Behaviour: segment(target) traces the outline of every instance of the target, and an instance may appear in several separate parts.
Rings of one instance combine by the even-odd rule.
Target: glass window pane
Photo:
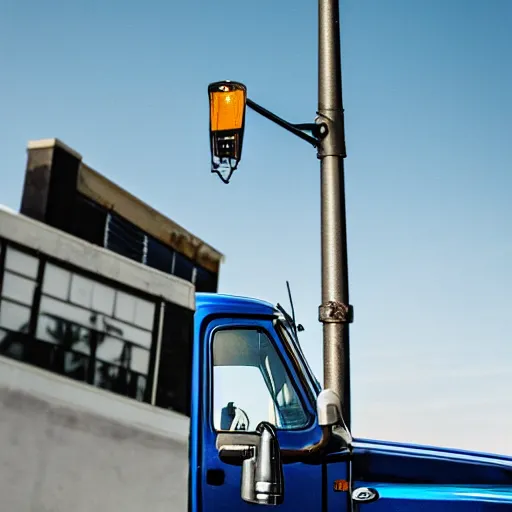
[[[116,296],[115,313],[115,317],[126,322],[135,323],[135,314],[136,300],[133,296],[123,292],[117,291]]]
[[[98,327],[102,328],[102,322],[97,320],[100,315],[96,315],[91,311],[48,297],[43,296],[41,300],[39,316],[41,317],[48,316],[62,321],[66,321],[89,328]]]
[[[144,401],[144,396],[147,383],[147,377],[143,375],[137,375],[136,378],[136,393],[134,397],[135,398],[140,401]]]
[[[129,346],[126,350],[125,347],[126,343],[121,340],[107,336],[103,340],[99,341],[96,353],[97,358],[105,362],[122,366],[127,366],[126,359],[129,358]]]
[[[38,272],[39,261],[38,258],[12,248],[11,246],[7,248],[5,263],[5,268],[31,278],[36,279]]]
[[[269,420],[268,401],[269,394],[264,380],[260,371],[254,367],[240,367],[216,366],[214,370],[214,425],[219,430],[254,430],[260,421]],[[260,398],[264,400],[250,400],[250,395]]]
[[[216,429],[243,430],[249,429],[254,430],[261,421],[269,421],[281,429],[296,429],[305,427],[308,423],[309,419],[285,366],[271,341],[264,332],[254,329],[227,329],[216,332],[213,339],[214,382],[213,386],[214,402],[214,424]]]
[[[152,339],[152,332],[144,330],[138,328],[110,318],[104,318],[102,322],[104,326],[103,330],[109,334],[149,349],[151,347]]]
[[[143,374],[147,374],[149,365],[149,351],[135,347],[132,347],[132,353],[131,366],[130,364],[131,369],[139,373]]]
[[[173,273],[178,277],[180,277],[188,281],[191,281],[193,272],[194,264],[190,259],[183,255],[179,253],[175,253],[175,257]]]
[[[96,361],[94,383],[98,387],[110,390],[117,393],[134,398],[140,401],[144,401],[144,396],[146,384],[146,378],[126,369],[100,361]]]
[[[14,331],[27,332],[29,327],[31,310],[29,307],[22,306],[4,299],[0,303],[0,327]]]
[[[151,237],[148,237],[148,243],[146,260],[146,264],[151,267],[167,273],[171,273],[173,261],[174,251],[160,242]]]
[[[0,330],[0,354],[10,357],[15,359],[22,360],[24,355],[24,342],[26,341],[23,336],[16,332],[11,332]]]
[[[36,284],[35,281],[25,278],[5,270],[2,291],[2,295],[27,305],[31,306],[33,299],[34,292]]]
[[[76,274],[73,274],[71,280],[70,297],[70,301],[78,305],[80,305],[86,308],[91,308],[92,304],[93,281],[91,280]]]
[[[107,337],[99,343],[96,354],[98,359],[117,366],[122,366],[143,374],[147,373],[149,360],[149,351],[135,347],[130,344],[114,338]]]
[[[92,294],[92,309],[103,313],[111,317],[112,317],[114,313],[115,291],[113,288],[107,286],[97,282],[94,282]]]
[[[124,256],[139,262],[143,262],[144,244],[145,237],[143,231],[125,219],[112,212],[108,218],[106,230],[106,242],[105,247]]]
[[[217,290],[217,274],[200,267],[196,267],[195,287],[197,292],[210,292],[215,293]]]
[[[155,307],[154,303],[138,298],[136,300],[135,314],[134,323],[138,326],[152,331],[153,325]]]
[[[63,346],[76,352],[88,355],[90,354],[90,332],[88,328],[73,324],[67,320],[62,318],[57,318],[43,313],[39,315],[36,332],[36,338],[40,340]]]
[[[89,362],[89,358],[81,354],[77,354],[69,351],[64,351],[63,356],[63,364],[62,373],[67,376],[76,380],[82,381],[86,381],[88,372]]]
[[[67,300],[69,293],[71,274],[70,272],[52,264],[47,263],[45,267],[42,291],[44,293],[63,300]]]

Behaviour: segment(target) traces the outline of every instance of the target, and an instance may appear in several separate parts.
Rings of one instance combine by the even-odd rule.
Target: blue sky
[[[346,183],[351,300],[356,314],[352,329],[353,429],[356,435],[430,443],[512,453],[512,345],[508,319],[512,319],[511,160],[512,77],[510,32],[512,4],[509,0],[359,0],[342,0],[343,79],[347,137]],[[58,137],[84,155],[84,161],[224,252],[227,259],[221,275],[220,291],[287,303],[285,280],[291,280],[299,320],[307,327],[301,338],[312,367],[322,376],[321,328],[317,321],[320,287],[319,170],[314,149],[248,110],[243,159],[228,187],[209,172],[207,84],[226,77],[247,84],[249,97],[293,122],[309,122],[315,115],[317,87],[317,2],[300,0],[149,2],[126,0],[49,1],[3,0],[0,5],[0,107],[1,203],[18,209],[24,172],[26,142],[31,139]]]

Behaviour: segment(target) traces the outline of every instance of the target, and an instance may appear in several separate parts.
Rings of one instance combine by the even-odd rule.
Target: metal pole
[[[321,161],[321,212],[322,304],[319,309],[319,319],[323,324],[324,368],[324,388],[329,388],[336,392],[342,401],[345,424],[350,428],[350,377],[349,354],[349,332],[348,325],[352,319],[352,309],[349,305],[344,176],[344,159],[346,155],[342,95],[339,13],[339,0],[319,0],[319,27],[318,114],[317,122],[326,123],[328,131],[319,148],[318,156]]]
[[[165,302],[163,299],[160,305],[160,311],[156,347],[155,364],[152,387],[151,402],[152,405],[155,405],[157,393],[160,364],[161,350],[163,334],[163,330],[165,311]]]

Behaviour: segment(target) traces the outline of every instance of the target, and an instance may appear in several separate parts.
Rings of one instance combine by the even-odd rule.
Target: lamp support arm
[[[316,148],[319,146],[320,142],[327,134],[327,125],[323,123],[308,123],[292,124],[266,109],[248,98],[247,97],[246,104],[247,106],[259,114],[290,132],[309,143]],[[313,135],[308,135],[305,131],[309,131]]]

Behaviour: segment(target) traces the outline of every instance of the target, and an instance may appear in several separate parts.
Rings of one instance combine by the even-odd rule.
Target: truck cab
[[[281,510],[347,511],[359,507],[369,511],[470,510],[499,510],[512,506],[512,458],[421,446],[353,439],[344,424],[336,397],[320,386],[303,355],[293,323],[283,309],[255,299],[198,293],[196,300],[193,353],[190,454],[190,493],[195,497],[190,504],[192,511],[214,512],[222,510],[253,510],[255,505],[278,505]],[[270,442],[263,446],[266,433]],[[257,472],[259,463],[267,466]],[[270,453],[268,461],[259,460]]]
[[[196,298],[192,395],[191,468],[197,468],[192,474],[192,484],[199,496],[196,504],[200,503],[203,510],[218,510],[234,506],[243,510],[250,508],[251,504],[242,500],[240,487],[242,472],[241,466],[223,459],[219,450],[226,444],[246,445],[247,434],[254,433],[261,421],[275,425],[278,443],[288,451],[299,451],[322,440],[322,429],[319,425],[316,412],[316,400],[321,388],[303,357],[291,323],[280,310],[270,304],[252,299],[199,293]],[[311,492],[300,498],[301,506],[314,507],[322,491],[322,465],[284,464],[283,469],[284,481],[291,482],[298,488],[309,488]],[[295,506],[295,500],[290,496],[283,508]],[[236,412],[241,410],[243,421],[236,421]]]

